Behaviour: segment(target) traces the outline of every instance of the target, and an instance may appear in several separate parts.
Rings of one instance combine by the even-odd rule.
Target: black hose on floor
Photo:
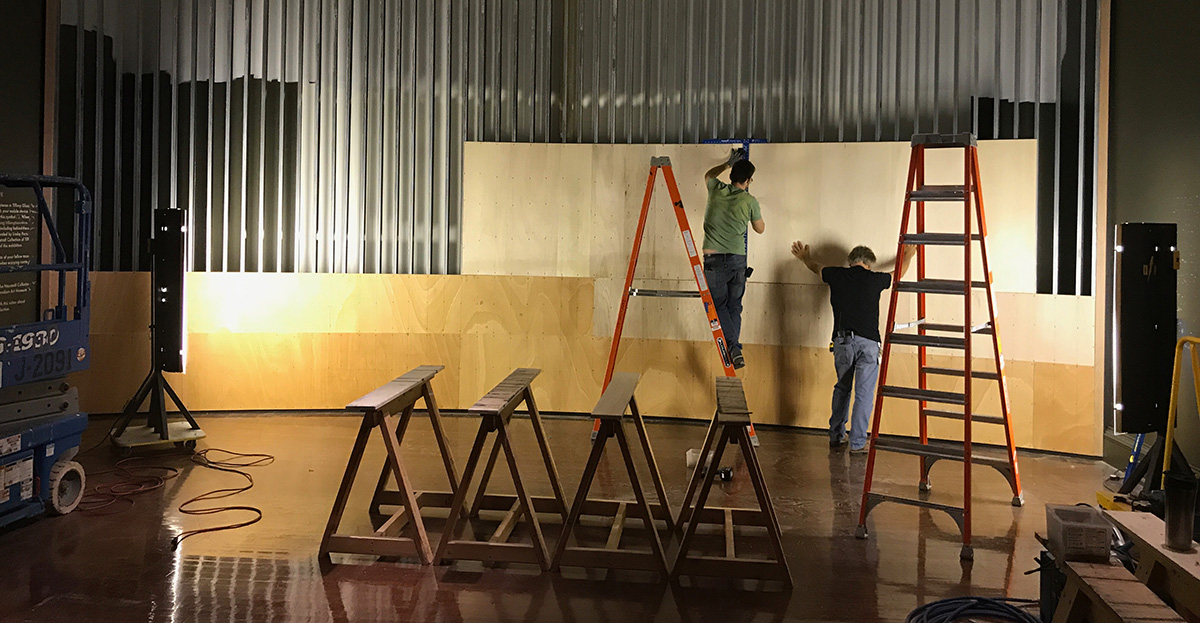
[[[1038,604],[1036,600],[966,596],[945,599],[928,603],[913,610],[906,619],[906,623],[950,623],[975,620],[1023,623],[1042,623],[1038,617],[1022,609],[1014,604]]]

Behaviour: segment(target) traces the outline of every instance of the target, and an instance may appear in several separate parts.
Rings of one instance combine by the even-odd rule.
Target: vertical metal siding
[[[141,0],[77,0],[63,4],[62,21],[77,61],[73,75],[60,77],[74,92],[76,109],[61,112],[74,125],[75,149],[62,152],[97,196],[96,268],[114,270],[146,269],[140,241],[155,207],[166,204],[189,209],[189,261],[194,270],[453,273],[459,270],[463,141],[686,143],[723,138],[758,138],[773,141],[905,141],[913,132],[987,130],[997,137],[1038,136],[1043,106],[1060,100],[1064,55],[1078,55],[1077,97],[1094,97],[1094,42],[1067,46],[1069,31],[1094,37],[1094,0],[663,0],[649,4],[636,0]],[[1060,197],[1062,171],[1094,169],[1092,104],[1085,100],[1067,117],[1056,107],[1054,129],[1078,125],[1079,145],[1055,145],[1054,226],[1074,230],[1054,236],[1053,273],[1066,269],[1072,278],[1052,280],[1058,291],[1088,292],[1090,275],[1077,256],[1094,255],[1087,226],[1094,220],[1094,174],[1080,174],[1073,197]]]

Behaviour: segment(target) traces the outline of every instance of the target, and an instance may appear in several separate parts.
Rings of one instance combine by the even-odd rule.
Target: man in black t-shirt
[[[866,453],[868,432],[880,356],[879,301],[881,293],[893,286],[891,273],[871,271],[877,257],[867,246],[856,246],[847,257],[848,267],[823,266],[813,258],[809,246],[797,241],[792,244],[792,253],[830,286],[830,299],[834,314],[832,345],[837,380],[833,391],[830,424],[830,446],[837,449],[847,441],[846,424],[849,418],[851,425],[849,435],[851,454]],[[916,248],[906,245],[899,273],[904,274]],[[853,415],[850,414],[850,397],[852,388],[854,397]]]

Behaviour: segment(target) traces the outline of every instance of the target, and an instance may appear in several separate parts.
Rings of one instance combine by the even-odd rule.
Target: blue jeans
[[[879,343],[860,336],[854,335],[849,337],[838,337],[834,339],[833,352],[837,379],[832,396],[832,412],[830,420],[830,438],[834,441],[841,441],[846,435],[845,427],[849,413],[852,386],[854,401],[849,438],[851,449],[860,448],[867,444],[879,363]]]
[[[729,354],[731,359],[741,354],[742,348],[740,340],[742,301],[745,292],[747,259],[745,255],[717,253],[704,255],[704,273],[723,332],[727,341]]]

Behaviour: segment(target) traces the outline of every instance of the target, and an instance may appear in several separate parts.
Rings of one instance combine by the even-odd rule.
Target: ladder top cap
[[[658,156],[651,158],[651,167],[660,166],[671,166],[670,156]]]
[[[975,135],[971,133],[960,133],[956,134],[913,134],[911,141],[911,147],[924,146],[930,148],[975,147],[977,147],[977,141]]]

